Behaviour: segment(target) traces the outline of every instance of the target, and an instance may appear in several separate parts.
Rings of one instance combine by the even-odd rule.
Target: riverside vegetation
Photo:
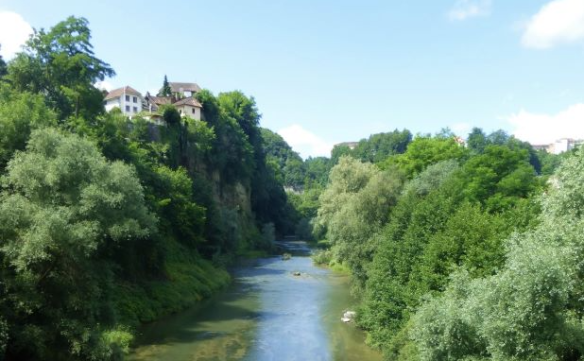
[[[268,252],[275,235],[293,233],[294,216],[274,165],[267,161],[255,101],[238,91],[214,95],[205,89],[197,95],[205,110],[205,122],[182,117],[172,106],[160,111],[165,126],[156,126],[140,116],[129,119],[118,112],[105,113],[103,105],[104,94],[92,84],[114,74],[113,68],[92,53],[91,36],[86,19],[72,17],[47,30],[36,31],[19,54],[7,64],[0,59],[0,360],[120,360],[128,350],[136,326],[190,306],[227,284],[230,278],[224,267],[234,258]]]
[[[500,131],[487,135],[481,129],[474,129],[469,135],[466,147],[461,147],[448,129],[436,135],[419,135],[413,139],[401,136],[400,132],[381,134],[362,141],[354,150],[338,146],[332,153],[339,155],[338,162],[330,171],[329,182],[319,195],[316,215],[309,223],[315,236],[327,239],[330,248],[314,257],[318,263],[346,264],[352,274],[354,291],[362,297],[357,322],[368,334],[368,343],[382,349],[386,360],[580,360],[584,352],[584,338],[582,278],[583,241],[582,230],[584,167],[584,151],[578,150],[558,156],[538,151]],[[381,137],[385,147],[375,146]]]
[[[156,126],[140,116],[129,119],[118,112],[104,113],[102,93],[92,85],[115,73],[112,68],[93,54],[87,20],[72,17],[47,30],[36,31],[20,54],[7,64],[0,60],[0,360],[121,360],[130,347],[136,326],[191,306],[230,282],[225,267],[236,257],[269,253],[275,236],[294,233],[305,240],[320,240],[329,246],[314,257],[317,262],[349,270],[355,294],[361,296],[356,323],[368,332],[368,344],[382,349],[387,360],[580,360],[584,351],[582,228],[584,209],[584,151],[575,151],[558,156],[539,151],[499,130],[490,134],[474,128],[463,147],[447,129],[435,135],[413,135],[406,130],[377,134],[359,142],[354,149],[337,145],[330,156],[302,160],[279,135],[259,126],[260,116],[253,99],[237,91],[217,94],[204,90],[196,95],[204,108],[204,122],[184,118],[171,106],[160,111],[165,126]]]

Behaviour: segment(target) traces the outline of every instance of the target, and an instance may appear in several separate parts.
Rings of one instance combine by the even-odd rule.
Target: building
[[[185,83],[169,82],[172,92],[172,96],[153,96],[149,93],[144,97],[136,90],[128,86],[114,90],[107,94],[104,100],[105,109],[109,112],[115,108],[119,108],[123,114],[131,117],[141,112],[150,113],[148,114],[142,114],[145,118],[150,119],[158,123],[162,121],[159,112],[160,107],[167,105],[173,105],[182,116],[186,116],[200,121],[203,117],[202,104],[193,96],[202,89],[195,83]]]
[[[170,97],[165,97],[153,96],[148,93],[147,93],[144,99],[144,104],[143,109],[148,112],[151,113],[158,111],[159,108],[164,105],[168,105],[172,104],[172,98]]]
[[[198,84],[194,83],[171,82],[168,83],[171,89],[172,94],[177,98],[191,97],[195,95],[196,93],[202,91]]]
[[[531,146],[536,150],[544,150],[552,154],[560,154],[567,151],[571,150],[584,143],[584,140],[577,140],[570,138],[561,138],[550,144],[536,144]]]
[[[140,92],[126,85],[125,87],[113,90],[106,95],[104,102],[105,109],[109,112],[115,108],[119,108],[124,115],[132,116],[142,111],[143,103],[143,98]]]
[[[573,149],[578,145],[582,144],[582,140],[576,140],[569,138],[563,138],[556,140],[553,144],[552,153],[557,154],[559,154]]]
[[[191,97],[187,97],[178,101],[173,103],[173,104],[179,112],[180,114],[197,120],[201,120],[202,114],[202,106],[195,98]]]
[[[352,150],[353,150],[358,146],[359,142],[344,142],[336,144],[335,145],[334,147],[343,147],[345,146]]]

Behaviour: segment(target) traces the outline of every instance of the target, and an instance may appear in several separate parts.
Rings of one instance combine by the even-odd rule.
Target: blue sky
[[[514,0],[336,1],[330,0],[174,1],[165,3],[129,0],[90,2],[74,0],[0,0],[0,41],[3,55],[9,59],[11,50],[26,34],[27,26],[47,28],[70,15],[86,17],[90,22],[96,54],[113,66],[118,75],[107,82],[114,87],[130,85],[144,93],[158,89],[165,74],[173,81],[193,81],[215,93],[238,89],[255,98],[262,115],[262,125],[280,133],[304,156],[326,154],[334,143],[358,140],[373,133],[405,128],[417,133],[435,132],[446,126],[464,136],[474,125],[489,131],[501,128],[534,143],[551,142],[560,137],[584,138],[584,0]]]

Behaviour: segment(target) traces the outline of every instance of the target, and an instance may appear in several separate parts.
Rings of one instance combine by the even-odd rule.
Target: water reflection
[[[348,292],[348,279],[336,276],[327,270],[313,266],[310,258],[295,256],[286,262],[277,257],[259,260],[254,266],[244,267],[236,271],[234,283],[228,290],[195,308],[144,327],[138,341],[140,345],[131,356],[131,360],[221,361],[234,360],[264,361],[279,360],[289,361],[302,360],[326,361],[331,360],[363,361],[380,360],[379,354],[364,346],[362,333],[351,325],[341,324],[340,319],[343,310],[351,306],[353,302]],[[306,250],[304,244],[296,244],[296,256]],[[293,272],[300,272],[300,276],[294,276]]]

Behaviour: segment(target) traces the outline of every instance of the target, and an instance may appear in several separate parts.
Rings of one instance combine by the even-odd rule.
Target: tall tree
[[[116,321],[111,301],[112,278],[114,270],[112,255],[127,252],[130,247],[153,233],[156,221],[145,206],[143,190],[133,168],[121,162],[108,163],[92,142],[73,135],[65,135],[54,129],[33,131],[25,152],[18,152],[7,167],[7,175],[2,179],[4,190],[0,195],[0,276],[1,283],[0,312],[8,325],[7,359],[71,360],[108,359],[97,355],[111,348],[110,356],[114,353],[116,347],[104,333]],[[63,350],[68,350],[69,357],[63,357]]]
[[[95,57],[91,41],[91,32],[88,26],[88,21],[84,18],[69,17],[47,31],[43,29],[35,31],[24,47],[24,51],[18,54],[8,67],[9,79],[17,90],[30,91],[34,93],[44,93],[50,105],[56,109],[60,119],[65,119],[71,116],[81,117],[91,120],[103,111],[103,93],[92,84],[116,74],[110,65]]]
[[[1,54],[0,55],[0,78],[1,78],[7,74],[7,67],[6,63],[3,58]],[[1,49],[1,43],[0,45],[0,51]]]
[[[163,96],[168,97],[172,96],[172,90],[170,86],[166,74],[164,77],[163,84],[162,88],[159,91],[157,95],[159,96]]]

